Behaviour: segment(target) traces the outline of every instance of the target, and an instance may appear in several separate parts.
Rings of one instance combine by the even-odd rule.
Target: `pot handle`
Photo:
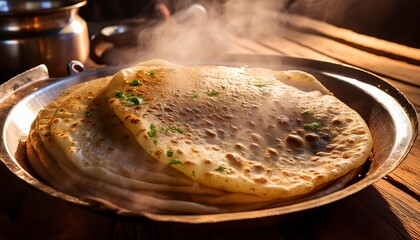
[[[85,66],[81,62],[74,60],[73,60],[68,64],[67,68],[70,75],[74,75],[85,71]]]
[[[101,55],[98,55],[97,51],[99,47],[100,46],[104,43],[108,42],[106,37],[99,32],[92,35],[90,39],[90,53],[89,53],[91,60],[98,64],[104,64],[104,62],[101,57]]]
[[[102,28],[98,33],[93,34],[90,39],[90,57],[95,63],[100,64],[106,64],[103,54],[106,51],[112,48],[117,48],[131,46],[136,46],[137,42],[137,36],[131,27],[123,25],[113,25]],[[100,52],[100,54],[97,53]]]

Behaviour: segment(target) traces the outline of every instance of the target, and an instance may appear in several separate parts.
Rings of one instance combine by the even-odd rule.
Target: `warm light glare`
[[[3,134],[3,138],[5,141],[5,145],[7,146],[6,150],[7,150],[10,156],[14,156],[17,148],[20,137],[28,134],[30,129],[30,124],[35,118],[37,113],[35,113],[25,106],[21,105],[18,109],[14,109],[13,113],[5,124],[4,123],[5,128]]]
[[[391,96],[384,90],[380,89],[381,86],[374,86],[367,83],[362,82],[355,79],[339,75],[324,72],[325,74],[349,83],[359,88],[363,91],[372,96],[376,99],[380,100],[380,103],[387,111],[391,116],[395,129],[396,136],[395,139],[407,139],[407,136],[410,136],[412,131],[411,126],[406,123],[410,123],[410,119],[408,117],[406,112],[396,100],[396,99]],[[392,147],[397,148],[399,144],[397,143]]]

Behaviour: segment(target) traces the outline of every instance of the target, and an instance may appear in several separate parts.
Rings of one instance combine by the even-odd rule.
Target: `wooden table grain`
[[[266,225],[262,224],[237,226],[231,228],[215,229],[169,227],[141,218],[128,218],[106,213],[75,205],[47,195],[24,182],[10,172],[4,165],[0,163],[0,239],[258,239],[420,239],[420,139],[417,139],[409,154],[399,167],[381,180],[361,191],[346,198],[292,218]],[[337,63],[344,63],[365,69],[379,75],[403,92],[419,112],[420,108],[420,50],[363,35],[322,22],[296,15],[291,15],[288,22],[275,33],[260,39],[235,38],[228,53],[253,54],[264,54],[299,57]]]

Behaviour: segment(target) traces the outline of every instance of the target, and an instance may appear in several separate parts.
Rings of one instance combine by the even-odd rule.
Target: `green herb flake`
[[[183,164],[180,160],[176,159],[171,159],[168,164],[171,165],[183,165]]]
[[[144,103],[144,100],[140,97],[134,96],[130,96],[132,97],[127,98],[125,102],[124,101],[124,105],[129,106],[140,105]]]
[[[192,177],[195,177],[195,171],[193,169],[192,173]]]
[[[134,79],[133,81],[128,84],[131,86],[138,86],[142,85],[140,81],[138,79]]]
[[[157,132],[158,134],[156,127],[156,125],[152,124],[148,127],[151,129],[147,132],[147,135],[151,138],[157,138]]]
[[[120,98],[125,98],[125,96],[123,92],[122,91],[118,91],[115,93],[115,97],[116,96]]]
[[[321,127],[322,123],[321,125],[321,121],[314,121],[316,122],[307,123],[303,125],[304,128],[309,129],[313,131],[319,131]]]
[[[221,86],[222,89],[226,89],[226,86],[222,85]]]
[[[170,150],[167,150],[166,156],[168,157],[172,157],[173,156],[173,152],[170,148]]]
[[[310,110],[305,110],[301,112],[301,115],[306,116],[310,115],[314,115],[316,113],[314,111]]]
[[[226,168],[225,166],[221,165],[219,166],[215,169],[215,170],[219,172],[223,172]]]
[[[197,99],[199,97],[198,93],[194,93],[196,92],[190,94],[190,95],[193,99]]]
[[[149,76],[153,76],[152,77],[157,75],[158,74],[154,71],[150,71],[148,74]]]
[[[207,90],[206,92],[206,96],[207,95],[211,97],[219,95],[219,92],[214,90]]]
[[[184,130],[181,128],[175,126],[171,126],[167,129],[170,130],[172,132],[181,134],[184,133]]]

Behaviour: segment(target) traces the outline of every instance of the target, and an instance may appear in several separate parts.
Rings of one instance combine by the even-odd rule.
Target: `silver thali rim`
[[[384,171],[374,174],[368,175],[359,181],[343,189],[323,197],[289,205],[267,209],[225,214],[193,215],[167,215],[144,213],[144,216],[153,220],[163,222],[171,222],[192,224],[211,223],[216,223],[232,221],[237,221],[285,215],[311,209],[331,203],[351,195],[371,185],[394,170],[405,159],[414,143],[418,133],[418,122],[415,108],[404,95],[396,88],[388,83],[378,76],[362,69],[342,64],[331,63],[301,58],[273,56],[269,55],[260,55],[256,56],[246,55],[230,55],[227,60],[216,61],[210,65],[243,65],[258,62],[260,58],[269,59],[274,65],[283,62],[288,62],[289,65],[299,67],[299,70],[315,70],[321,72],[335,72],[354,77],[358,79],[362,78],[371,84],[395,98],[405,111],[410,122],[411,130],[411,136],[405,141],[403,151],[400,151],[395,161],[388,165]],[[83,206],[89,206],[89,203],[70,195],[61,192],[40,181],[20,166],[10,153],[4,154],[7,150],[4,143],[4,128],[8,120],[7,115],[1,127],[2,131],[2,136],[0,150],[1,160],[15,175],[36,188],[52,196]],[[22,102],[36,92],[44,90],[56,84],[61,84],[66,81],[77,78],[82,81],[112,74],[116,72],[124,66],[117,66],[88,71],[55,80],[29,94],[30,95],[19,100],[18,103]],[[50,79],[45,79],[44,81],[50,81]]]

